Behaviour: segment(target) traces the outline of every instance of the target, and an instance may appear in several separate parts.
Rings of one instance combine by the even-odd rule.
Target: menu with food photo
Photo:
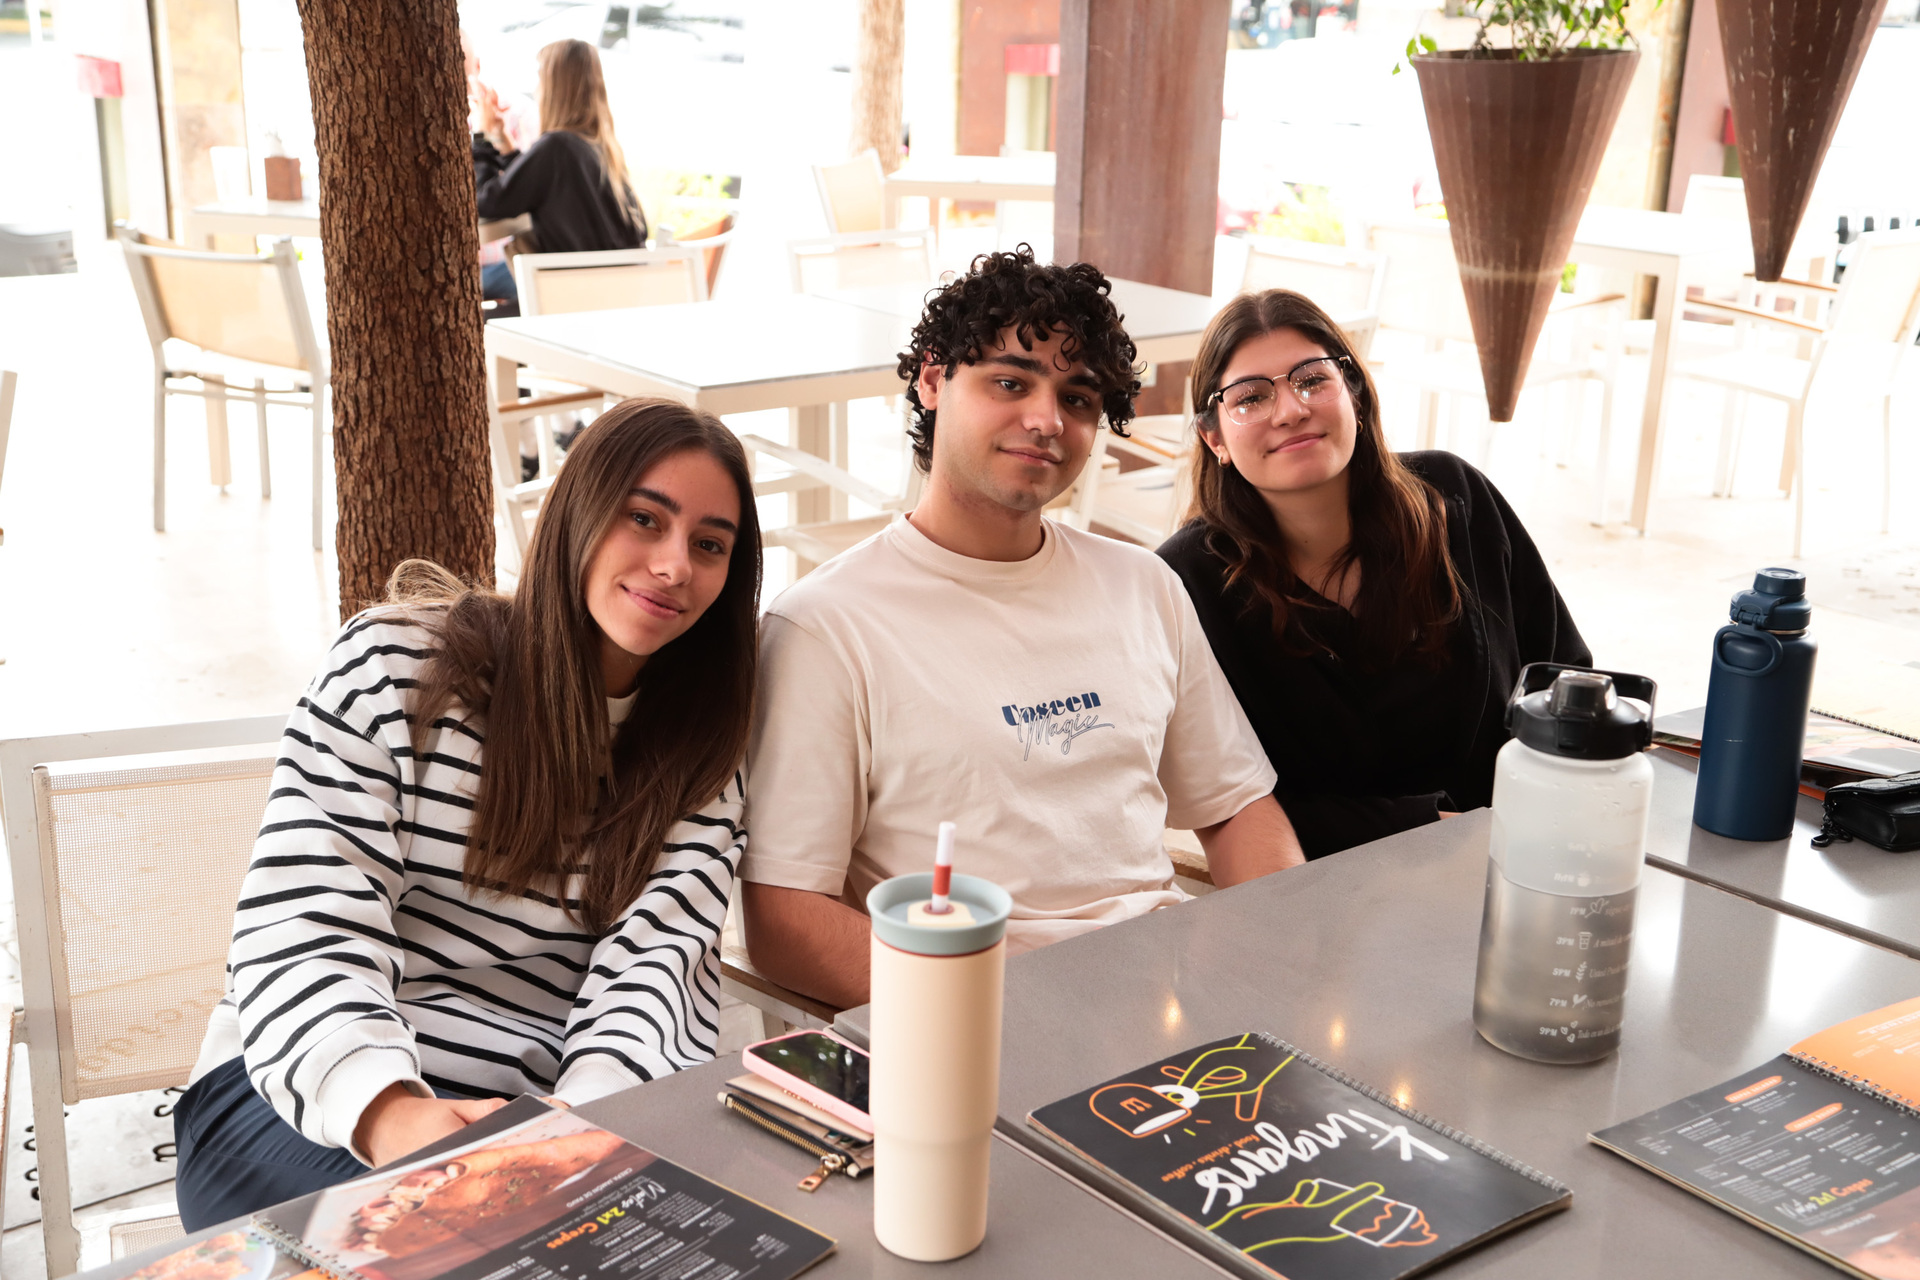
[[[507,1126],[476,1142],[388,1168],[255,1215],[253,1225],[299,1255],[344,1280],[478,1280],[511,1265],[516,1280],[592,1275],[634,1280],[699,1273],[706,1280],[786,1280],[833,1251],[834,1241],[566,1112],[529,1097],[491,1116]]]
[[[1849,1273],[1870,1280],[1920,1280],[1920,997],[1851,1018],[1804,1039],[1763,1065],[1643,1115],[1588,1135],[1590,1140]]]
[[[674,1280],[695,1274],[706,1280],[789,1280],[832,1252],[835,1241],[581,1119],[533,1098],[522,1098],[477,1124],[486,1136],[395,1165],[255,1214],[248,1229],[224,1232],[177,1251],[135,1273],[131,1280],[471,1280],[511,1273],[515,1280]]]

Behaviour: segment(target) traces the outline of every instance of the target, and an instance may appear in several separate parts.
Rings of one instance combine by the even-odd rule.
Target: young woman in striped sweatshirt
[[[760,545],[748,463],[735,437],[713,417],[667,401],[627,400],[582,434],[548,496],[514,595],[463,589],[438,567],[411,561],[395,573],[391,603],[349,621],[289,720],[258,842],[237,909],[227,997],[213,1015],[192,1084],[175,1109],[180,1216],[191,1230],[341,1181],[451,1133],[524,1092],[577,1104],[712,1058],[718,1034],[718,934],[745,839],[741,772],[753,688]]]

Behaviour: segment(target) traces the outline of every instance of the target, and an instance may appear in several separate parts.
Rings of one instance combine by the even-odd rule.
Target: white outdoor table
[[[898,394],[902,385],[895,368],[912,322],[898,315],[807,294],[779,298],[705,302],[493,320],[484,329],[497,404],[512,404],[517,398],[516,365],[527,364],[554,376],[621,396],[664,396],[718,414],[788,408],[795,446],[847,466],[845,413],[834,409],[852,399]],[[814,487],[796,493],[796,520],[802,523],[844,518],[845,495]]]
[[[241,236],[278,235],[319,238],[321,234],[317,199],[294,201],[271,201],[259,196],[240,200],[196,206],[185,216],[184,239],[191,246],[213,249],[215,236],[224,234]],[[531,226],[530,217],[523,215],[517,218],[486,221],[478,223],[481,244],[524,231]]]
[[[1654,333],[1650,350],[1648,378],[1637,452],[1634,491],[1628,523],[1643,535],[1647,531],[1648,509],[1660,455],[1664,388],[1688,273],[1695,262],[1725,253],[1724,231],[1674,213],[1591,205],[1584,212],[1570,254],[1578,264],[1621,269],[1653,277],[1656,283],[1653,305]]]
[[[1049,202],[1053,201],[1057,167],[1052,152],[1008,157],[958,155],[910,160],[885,179],[883,206],[889,226],[896,224],[898,201],[904,197],[1000,202],[1007,200]]]
[[[1128,280],[1113,278],[1111,295],[1142,361],[1155,362],[1189,360],[1197,353],[1200,337],[1218,308],[1212,297]],[[823,296],[858,307],[906,318],[909,325],[920,317],[926,296],[939,286],[901,285],[858,288],[832,292]]]
[[[317,199],[294,201],[272,201],[259,197],[196,206],[185,217],[184,238],[189,245],[212,250],[215,235],[259,236],[278,235],[317,238],[321,235]]]

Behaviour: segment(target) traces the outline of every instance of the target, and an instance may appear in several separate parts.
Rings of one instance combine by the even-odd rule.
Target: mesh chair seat
[[[62,1048],[62,1092],[66,1102],[183,1084],[197,1057],[208,1017],[224,993],[233,914],[269,790],[274,756],[130,769],[34,769],[33,790],[42,831],[43,863],[59,944],[55,951],[55,1012]]]

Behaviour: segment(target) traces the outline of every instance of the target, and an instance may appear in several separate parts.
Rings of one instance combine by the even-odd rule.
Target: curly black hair
[[[1101,390],[1102,406],[1109,428],[1122,437],[1134,415],[1133,401],[1140,389],[1135,364],[1136,350],[1110,297],[1111,282],[1092,264],[1038,264],[1031,247],[1023,243],[1013,251],[976,256],[967,274],[952,281],[928,301],[897,366],[913,411],[909,433],[916,463],[923,472],[930,469],[936,412],[922,405],[916,380],[928,360],[941,364],[949,378],[960,364],[977,363],[1009,327],[1027,350],[1056,333],[1063,335],[1061,351],[1065,359],[1083,361]]]

